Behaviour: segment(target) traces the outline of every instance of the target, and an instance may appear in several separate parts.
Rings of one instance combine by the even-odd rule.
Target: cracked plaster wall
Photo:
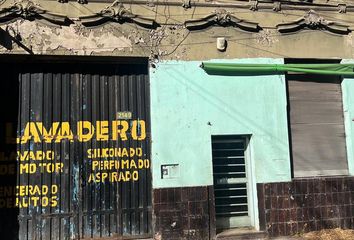
[[[132,41],[123,34],[118,34],[114,31],[109,31],[103,28],[96,30],[86,30],[76,25],[71,25],[67,27],[50,27],[36,23],[35,21],[28,21],[20,20],[13,23],[9,24],[15,31],[19,33],[23,41],[24,45],[33,50],[34,54],[49,54],[61,49],[68,51],[73,54],[84,55],[91,55],[94,53],[107,52],[111,52],[116,50],[124,52],[132,52]],[[21,51],[21,47],[15,46],[13,52]],[[4,48],[0,49],[4,51]]]
[[[288,57],[299,58],[354,58],[353,48],[354,44],[352,33],[345,35],[337,35],[315,30],[306,30],[293,34],[280,34],[276,29],[269,27],[281,22],[286,22],[289,17],[295,19],[304,13],[298,13],[294,16],[287,13],[282,14],[266,13],[259,12],[235,13],[238,17],[260,23],[267,27],[257,33],[248,33],[232,27],[213,27],[203,30],[190,32],[182,24],[184,20],[189,18],[192,10],[184,10],[180,8],[172,8],[165,20],[160,16],[165,10],[160,8],[161,13],[156,14],[155,21],[169,23],[154,30],[145,29],[129,23],[110,23],[94,28],[83,27],[78,21],[69,26],[56,27],[45,25],[39,21],[18,20],[10,24],[0,26],[4,29],[9,26],[20,34],[23,44],[36,54],[95,55],[118,56],[139,56],[150,57],[156,60],[196,60],[242,58],[258,58],[262,57],[273,58],[284,58]],[[221,52],[216,49],[216,37],[225,37],[228,42],[228,46],[225,52]],[[13,49],[0,48],[0,53],[26,53],[18,44],[13,43]],[[211,8],[200,8],[195,11],[194,18],[201,17],[210,12]],[[138,14],[145,15],[140,6],[137,10]],[[346,21],[351,20],[351,15],[347,15]],[[145,14],[151,16],[151,12],[147,10]],[[344,14],[339,17],[344,18]]]

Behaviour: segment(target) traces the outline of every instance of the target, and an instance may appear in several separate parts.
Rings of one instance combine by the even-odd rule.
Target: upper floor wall
[[[318,4],[296,5],[289,3],[264,3],[237,1],[221,3],[205,1],[165,2],[152,1],[144,2],[135,1],[133,5],[124,0],[117,2],[99,1],[82,4],[73,1],[62,3],[55,1],[24,0],[15,2],[7,0],[0,5],[0,20],[2,29],[0,39],[0,53],[15,53],[91,55],[126,56],[149,56],[153,61],[166,60],[199,60],[267,57],[268,58],[353,58],[353,23],[354,17],[350,3],[343,5],[344,2],[324,2],[320,7]],[[227,43],[225,52],[217,50],[216,43],[219,37],[225,38]]]

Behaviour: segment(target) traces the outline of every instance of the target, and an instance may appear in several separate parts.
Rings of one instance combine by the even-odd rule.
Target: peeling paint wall
[[[239,58],[268,57],[275,58],[279,57],[318,58],[354,58],[352,33],[347,36],[338,36],[322,32],[314,33],[308,30],[300,34],[281,36],[273,30],[265,30],[258,33],[246,33],[230,28],[216,27],[204,32],[194,32],[190,33],[183,27],[178,25],[159,28],[155,30],[148,30],[140,29],[132,25],[126,25],[108,24],[100,28],[88,29],[79,24],[75,25],[58,27],[51,27],[35,21],[19,20],[8,25],[14,29],[21,37],[23,45],[33,50],[34,54],[60,54],[122,56],[143,56],[158,60],[198,60],[218,58]],[[222,53],[216,49],[216,38],[224,35],[228,43],[226,51]],[[25,53],[24,49],[13,42],[13,49],[9,50],[0,45],[0,52],[7,53]]]
[[[108,53],[117,50],[123,52],[132,52],[132,42],[129,38],[122,34],[118,34],[114,31],[110,31],[104,28],[97,30],[87,30],[77,25],[73,25],[66,27],[49,27],[35,22],[20,20],[8,25],[10,27],[14,29],[18,32],[23,40],[24,45],[32,49],[35,54],[49,54],[64,49],[73,54],[82,55],[91,55],[95,53],[99,53],[104,52]],[[17,45],[13,51],[13,52],[22,51]]]
[[[4,23],[1,28],[11,27],[13,33],[19,34],[22,39],[21,43],[28,48],[32,49],[35,54],[57,54],[124,56],[140,56],[149,57],[156,62],[162,60],[197,60],[265,57],[276,58],[354,58],[352,34],[335,34],[320,30],[304,30],[297,33],[289,34],[280,33],[276,28],[277,24],[287,23],[296,20],[305,15],[308,11],[292,11],[286,10],[278,12],[255,11],[233,8],[194,7],[186,9],[180,6],[156,6],[124,4],[125,8],[137,15],[159,23],[156,29],[149,29],[141,27],[134,23],[110,21],[106,24],[91,28],[82,25],[81,17],[97,14],[112,3],[90,3],[83,5],[73,2],[61,4],[55,1],[39,1],[38,6],[52,12],[69,17],[72,22],[70,26],[52,26],[42,20],[21,20],[8,24]],[[257,23],[261,28],[259,32],[246,32],[234,26],[223,27],[216,24],[206,29],[189,31],[186,27],[186,21],[199,19],[214,13],[217,9],[224,10],[242,20]],[[345,14],[339,14],[335,12],[318,12],[328,22],[336,22],[346,24],[350,26],[353,21],[353,15],[349,13]],[[227,44],[227,51],[221,52],[216,49],[216,41],[217,37],[225,37]],[[13,42],[13,49],[0,48],[1,53],[26,53],[23,48]],[[12,1],[6,1],[1,7],[11,6]]]

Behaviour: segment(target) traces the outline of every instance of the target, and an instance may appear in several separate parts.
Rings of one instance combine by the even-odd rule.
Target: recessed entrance
[[[252,198],[249,172],[248,151],[249,139],[247,136],[231,135],[222,135],[220,136],[212,136],[212,147],[213,169],[215,204],[216,220],[216,225],[217,231],[239,227],[248,227],[252,226],[252,215],[253,211],[252,207],[253,203]]]

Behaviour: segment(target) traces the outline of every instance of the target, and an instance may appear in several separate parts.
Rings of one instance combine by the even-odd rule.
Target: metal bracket
[[[277,12],[281,11],[281,2],[279,1],[274,1],[273,4],[273,11]]]
[[[146,4],[147,6],[151,7],[155,7],[155,3],[154,0],[148,0]]]
[[[346,13],[347,9],[347,5],[345,4],[338,4],[338,13]]]
[[[258,9],[258,0],[251,0],[249,1],[250,5],[250,8],[249,9],[253,11],[257,11]]]
[[[182,7],[185,9],[191,8],[191,0],[182,0]]]

